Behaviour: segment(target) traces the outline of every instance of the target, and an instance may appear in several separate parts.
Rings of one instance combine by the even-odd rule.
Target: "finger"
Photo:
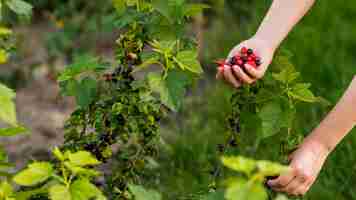
[[[309,185],[308,184],[304,184],[300,186],[295,190],[295,194],[293,194],[297,196],[301,195],[305,195],[308,191],[309,189]]]
[[[241,86],[241,84],[235,77],[232,73],[232,70],[230,66],[225,65],[224,68],[223,72],[224,78],[227,82],[232,84],[235,88],[237,88]]]
[[[305,186],[307,184],[306,181],[305,177],[301,176],[298,176],[294,178],[288,185],[283,188],[282,187],[282,191],[286,192],[286,193],[294,195],[298,195],[297,193],[297,189],[302,186]]]
[[[237,78],[242,82],[248,84],[252,84],[255,80],[248,76],[241,68],[242,67],[240,67],[236,65],[233,66],[233,71]]]
[[[282,175],[275,179],[271,180],[270,179],[267,183],[270,187],[275,188],[282,188],[288,185],[288,183],[290,183],[293,179],[294,177],[295,179],[295,172],[296,171],[292,170],[291,171],[284,175]]]
[[[218,67],[218,71],[216,75],[216,79],[220,79],[224,77],[223,76],[224,67]]]
[[[246,64],[245,67],[246,70],[249,74],[250,76],[251,74],[252,78],[259,79],[263,77],[264,73],[262,70],[259,70],[248,64]]]

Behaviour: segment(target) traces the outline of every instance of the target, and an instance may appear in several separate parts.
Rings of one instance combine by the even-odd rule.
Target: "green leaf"
[[[175,60],[179,67],[183,70],[188,70],[194,73],[200,74],[203,73],[203,70],[198,60],[197,59],[198,56],[196,51],[190,50],[186,50],[188,51],[184,51],[178,52],[177,57],[176,55]]]
[[[256,161],[241,156],[237,156],[229,157],[225,156],[221,158],[223,165],[233,170],[244,173],[247,175],[249,175],[256,167]]]
[[[68,158],[71,163],[72,164],[78,166],[84,166],[97,165],[101,163],[101,162],[96,159],[92,154],[86,151],[79,151],[75,153],[70,153],[68,154]]]
[[[0,84],[0,120],[1,120],[11,125],[16,126],[17,126],[16,112],[15,107],[13,100],[15,97],[15,92],[4,85],[2,84]]]
[[[171,23],[173,23],[172,18],[172,17],[169,11],[170,11],[169,4],[168,6],[168,1],[166,0],[152,0],[152,4],[153,8],[163,16]]]
[[[247,182],[246,180],[239,178],[241,179],[236,179],[235,181],[230,183],[227,189],[225,194],[225,198],[228,200],[267,200],[268,196],[266,191],[261,183],[257,182]]]
[[[66,186],[58,184],[57,185],[53,185],[49,190],[49,196],[51,200],[71,200],[71,194],[69,190]]]
[[[18,127],[4,128],[0,129],[0,136],[4,137],[4,136],[8,137],[9,136],[13,136],[17,135],[21,133],[24,133],[28,131],[25,127],[20,126],[16,126]]]
[[[282,125],[281,121],[284,120],[280,117],[282,117],[282,111],[281,107],[278,103],[274,102],[270,102],[262,107],[258,114],[262,121],[262,138],[266,138],[274,135],[279,132],[282,126]]]
[[[107,69],[108,66],[100,62],[99,58],[89,55],[81,55],[83,56],[76,57],[73,64],[70,65],[66,67],[66,68],[60,75],[57,79],[60,82],[66,81],[73,78],[85,72],[100,72],[106,69]]]
[[[184,12],[184,16],[189,17],[190,17],[200,14],[205,9],[210,8],[210,6],[206,4],[196,3],[191,3],[193,4],[189,4],[185,6]]]
[[[20,172],[14,176],[13,181],[19,185],[24,186],[32,186],[43,182],[47,180],[53,173],[53,168],[51,163],[45,162],[36,162],[29,165],[28,168]]]
[[[171,70],[173,71],[169,71],[166,79],[162,79],[162,78],[159,74],[155,73],[150,73],[148,76],[148,82],[150,86],[153,91],[158,93],[163,104],[167,106],[169,108],[174,111],[178,111],[180,109],[184,95],[186,90],[186,86],[190,84],[191,81],[187,75],[183,72],[176,70]]]
[[[76,92],[76,101],[78,105],[82,107],[86,107],[95,99],[97,91],[97,83],[94,79],[87,77],[81,81],[79,85],[77,85]]]
[[[6,3],[7,6],[14,12],[19,15],[30,16],[32,12],[32,5],[24,1],[20,0],[7,0]]]
[[[224,192],[219,190],[220,191],[212,192],[202,197],[200,200],[222,200],[226,199],[224,197]]]
[[[126,1],[124,0],[113,0],[113,3],[114,7],[116,10],[118,14],[118,15],[122,15],[125,11],[126,7]]]
[[[315,102],[319,99],[316,97],[315,97],[313,93],[309,90],[310,86],[310,84],[304,83],[298,83],[294,85],[290,91],[288,91],[288,95],[293,98],[297,100],[311,103]]]
[[[73,163],[67,161],[63,163],[73,174],[77,175],[81,175],[89,177],[95,177],[101,175],[101,173],[100,172],[93,169],[86,169],[86,168],[75,165]]]
[[[137,72],[138,71],[142,70],[154,64],[162,64],[159,61],[159,56],[153,56],[155,57],[151,57],[145,60],[139,65],[134,68],[133,73]]]
[[[72,198],[72,200],[89,200],[96,197],[98,199],[104,200],[105,198],[100,190],[87,179],[82,178],[75,181],[74,181],[70,187],[70,191]]]
[[[286,196],[281,194],[277,194],[279,195],[274,199],[277,200],[287,200],[290,199]]]
[[[5,200],[9,197],[13,195],[13,188],[7,181],[3,181],[2,183],[1,181],[0,190],[0,199]]]
[[[52,152],[53,154],[58,160],[63,161],[65,160],[65,158],[64,154],[60,151],[58,147],[55,147]]]
[[[293,82],[295,80],[300,76],[300,73],[295,71],[294,67],[292,66],[291,66],[283,68],[279,73],[273,73],[272,75],[274,79],[281,82],[285,84],[289,84]]]
[[[131,193],[134,195],[135,199],[136,200],[161,200],[162,198],[161,194],[156,191],[152,190],[148,190],[144,188],[141,186],[129,184],[128,186]]]
[[[265,176],[276,176],[281,174],[287,172],[289,168],[280,164],[269,161],[268,161],[260,160],[262,161],[257,161],[257,167],[261,173]]]

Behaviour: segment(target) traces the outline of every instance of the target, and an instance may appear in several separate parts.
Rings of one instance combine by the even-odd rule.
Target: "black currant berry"
[[[217,148],[219,152],[224,152],[225,147],[224,146],[223,144],[219,144],[218,143]]]
[[[235,57],[232,57],[230,60],[230,65],[236,65],[237,63],[237,61]]]
[[[232,139],[230,142],[230,146],[235,147],[238,145],[236,139]]]
[[[256,59],[255,63],[256,63],[257,66],[260,66],[262,63],[260,59]]]
[[[248,56],[249,55],[253,54],[253,50],[252,49],[248,49],[247,52]]]

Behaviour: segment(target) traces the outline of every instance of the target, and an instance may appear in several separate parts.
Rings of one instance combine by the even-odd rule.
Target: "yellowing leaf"
[[[16,115],[15,105],[13,101],[13,99],[15,96],[15,92],[8,88],[4,85],[0,84],[0,120],[1,120],[5,122],[14,126],[17,126],[17,122]]]
[[[262,184],[258,182],[246,182],[248,181],[241,179],[239,179],[229,185],[227,189],[225,194],[225,198],[228,200],[265,200],[268,198],[267,193]]]
[[[3,49],[0,49],[0,64],[3,64],[7,62],[8,60],[8,56],[9,56],[7,52]]]
[[[51,200],[71,200],[72,198],[69,190],[66,186],[58,184],[51,187],[50,187],[49,191],[49,195]]]
[[[5,27],[0,27],[0,36],[4,36],[12,34],[12,30]]]
[[[13,136],[23,133],[24,133],[28,130],[26,128],[21,126],[16,126],[18,127],[3,128],[1,129],[0,127],[0,136],[4,137],[4,136],[8,137],[6,136]]]
[[[276,176],[288,171],[289,168],[280,164],[269,161],[260,160],[262,161],[257,161],[257,167],[261,173],[265,176]]]
[[[86,151],[79,151],[75,153],[70,153],[68,154],[68,158],[71,164],[78,166],[99,165],[98,164],[102,163],[96,159],[92,154]]]
[[[227,167],[233,170],[244,173],[248,175],[256,168],[256,161],[246,158],[240,156],[230,157],[225,157],[225,156],[221,158],[223,164]]]
[[[20,172],[14,176],[13,181],[19,185],[24,186],[32,186],[43,182],[47,180],[53,173],[53,168],[51,163],[45,162],[36,162],[29,165],[28,168]]]

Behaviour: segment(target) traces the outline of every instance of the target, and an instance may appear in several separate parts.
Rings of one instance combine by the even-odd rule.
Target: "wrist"
[[[263,35],[265,34],[260,34],[257,32],[251,39],[258,41],[259,43],[263,45],[265,49],[269,49],[268,50],[273,52],[273,55],[274,53],[278,47],[279,45],[274,43],[272,39],[265,36]]]
[[[326,141],[321,139],[322,138],[315,137],[314,138],[312,133],[311,137],[307,137],[301,145],[302,146],[304,146],[308,148],[310,147],[311,148],[317,153],[326,157],[332,152],[335,147],[334,145],[330,144]]]

